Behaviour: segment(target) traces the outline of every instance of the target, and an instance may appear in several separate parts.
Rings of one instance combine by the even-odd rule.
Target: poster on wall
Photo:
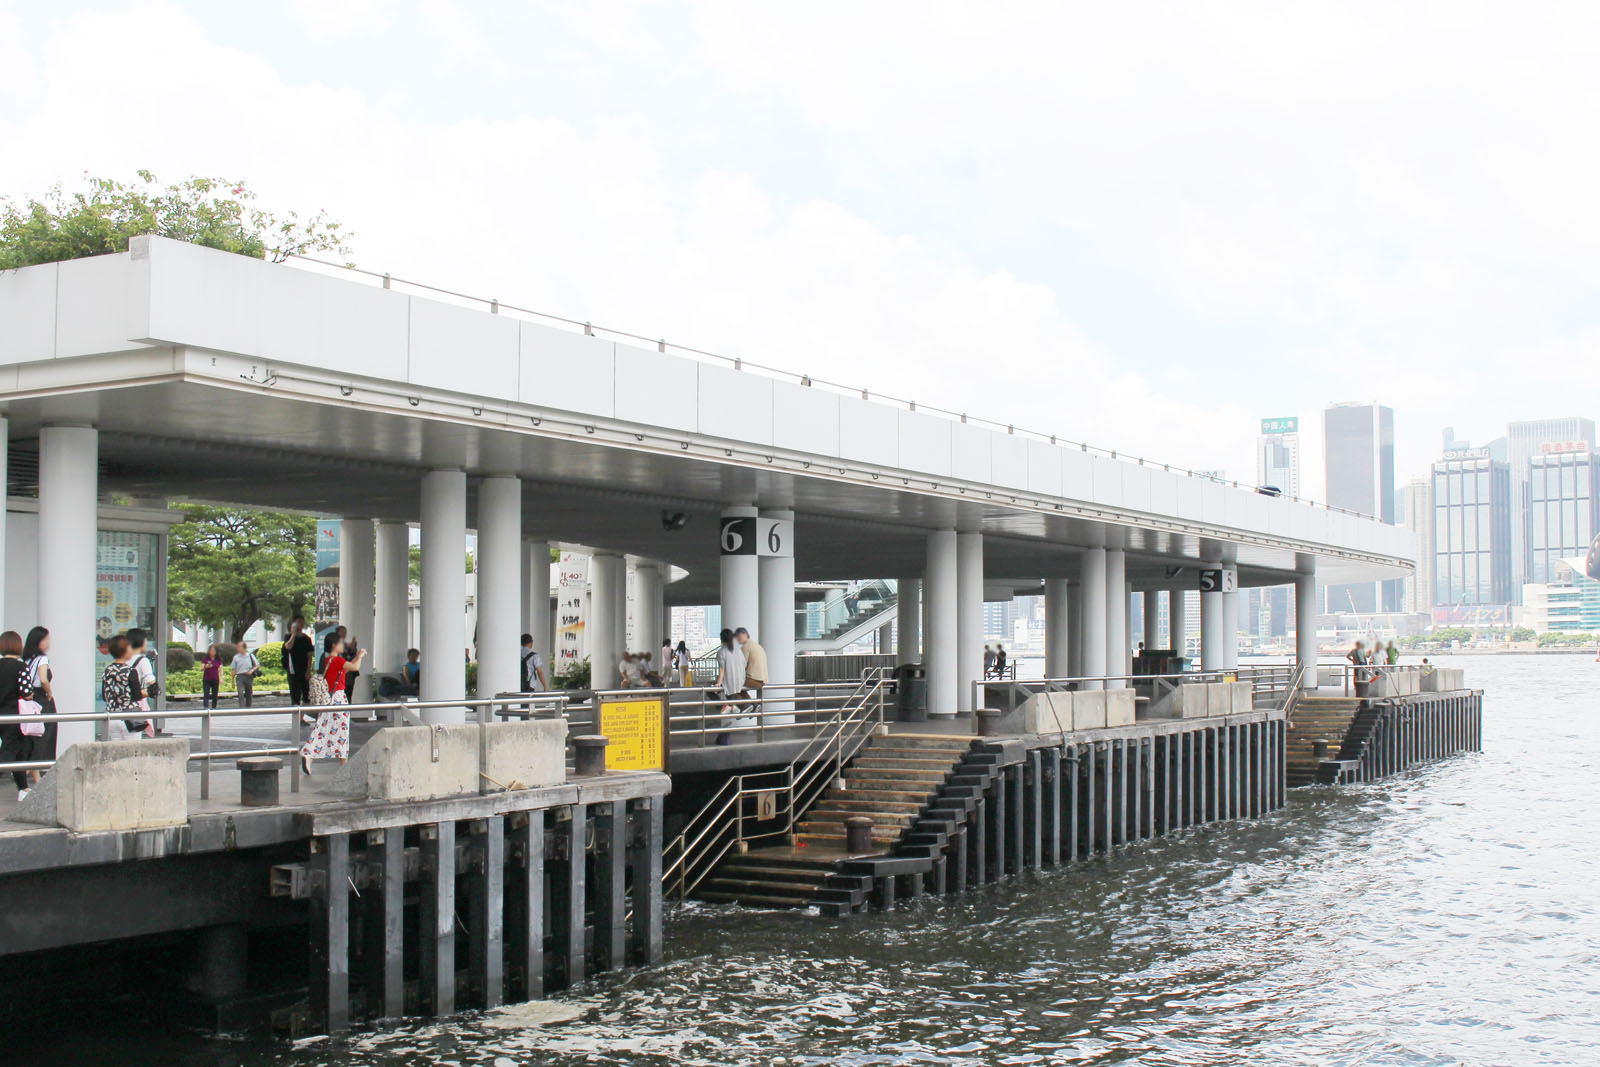
[[[318,635],[338,625],[339,616],[340,522],[337,518],[321,518],[317,524],[315,558],[316,568],[312,628]]]
[[[141,570],[140,535],[131,533],[100,532],[97,541],[96,604],[96,635],[101,642],[136,625],[153,626],[153,617],[146,621],[146,615],[153,615],[154,605],[145,603]]]
[[[557,674],[564,673],[582,660],[585,643],[585,601],[588,578],[589,556],[565,551],[560,554],[554,667]]]

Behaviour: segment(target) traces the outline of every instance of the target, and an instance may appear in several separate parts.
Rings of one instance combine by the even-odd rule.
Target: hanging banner
[[[555,673],[563,673],[582,661],[585,644],[585,603],[588,580],[589,556],[580,553],[562,552],[560,557],[557,596],[557,626],[555,640]]]

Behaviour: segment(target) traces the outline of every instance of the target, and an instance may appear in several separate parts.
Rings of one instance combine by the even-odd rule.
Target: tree
[[[410,545],[408,554],[409,564],[409,581],[413,584],[421,586],[421,549],[419,545]],[[475,572],[475,561],[472,553],[468,552],[465,558],[465,572],[470,574]]]
[[[315,588],[316,518],[292,513],[216,507],[198,504],[179,504],[186,520],[172,528],[169,544],[168,600],[171,617],[223,630],[236,642],[259,620],[290,617],[302,613]]]
[[[160,186],[152,172],[140,170],[132,184],[98,177],[87,177],[87,191],[67,194],[58,183],[43,198],[21,204],[9,198],[0,200],[0,270],[126,251],[131,238],[149,233],[275,262],[312,251],[348,257],[347,233],[322,210],[305,219],[295,212],[277,214],[257,207],[257,195],[242,182],[195,176],[173,185]]]

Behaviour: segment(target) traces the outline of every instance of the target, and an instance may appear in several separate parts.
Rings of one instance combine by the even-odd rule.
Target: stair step
[[[806,907],[811,903],[809,898],[796,896],[773,894],[746,894],[721,891],[703,891],[696,894],[697,898],[709,902],[792,908]]]
[[[851,765],[864,769],[893,770],[913,770],[936,771],[942,774],[948,772],[952,765],[950,761],[921,757],[863,755],[858,757]]]
[[[797,841],[802,841],[811,845],[823,845],[842,849],[845,844],[845,836],[841,833],[820,832],[803,829],[795,835]],[[875,829],[872,838],[874,846],[885,845],[893,845],[899,838],[898,830],[892,833],[880,833]]]
[[[881,811],[899,814],[914,814],[922,810],[924,804],[912,801],[889,801],[876,797],[860,797],[852,792],[841,792],[829,791],[819,802],[819,806],[834,810],[845,810],[854,811],[864,814]]]
[[[864,817],[873,819],[875,827],[882,826],[907,826],[916,820],[916,812],[863,811],[831,808],[820,804],[807,813],[805,821],[843,822],[849,818]]]
[[[801,868],[763,865],[758,863],[740,863],[720,864],[713,872],[713,881],[724,879],[776,882],[791,884],[797,887],[818,885],[826,881],[831,875],[831,867]]]
[[[746,894],[753,892],[781,896],[790,896],[808,900],[818,887],[814,885],[797,885],[791,882],[756,879],[713,877],[707,881],[707,891]]]
[[[857,763],[847,767],[844,776],[847,781],[854,780],[886,781],[893,780],[930,784],[936,786],[944,781],[950,772],[950,767],[934,768],[879,767],[859,766],[860,758]]]
[[[970,750],[968,746],[937,747],[931,746],[908,746],[897,744],[872,744],[867,745],[863,751],[865,756],[925,759],[947,758],[950,763],[958,762]]]

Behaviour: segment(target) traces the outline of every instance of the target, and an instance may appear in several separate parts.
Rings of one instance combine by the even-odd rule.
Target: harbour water
[[[1522,656],[1462,658],[1470,684],[1486,690],[1484,751],[1365,786],[1292,791],[1287,809],[1256,824],[1196,829],[1075,867],[1022,876],[976,891],[837,922],[803,914],[693,907],[669,920],[664,966],[622,974],[552,1003],[292,1048],[150,1032],[111,1011],[87,1029],[48,1027],[25,1044],[65,1062],[242,1064],[250,1067],[643,1064],[785,1064],[1498,1065],[1591,1063],[1600,1055],[1600,882],[1594,870],[1600,731],[1600,665],[1586,656]],[[537,1026],[552,1013],[573,1019]]]

